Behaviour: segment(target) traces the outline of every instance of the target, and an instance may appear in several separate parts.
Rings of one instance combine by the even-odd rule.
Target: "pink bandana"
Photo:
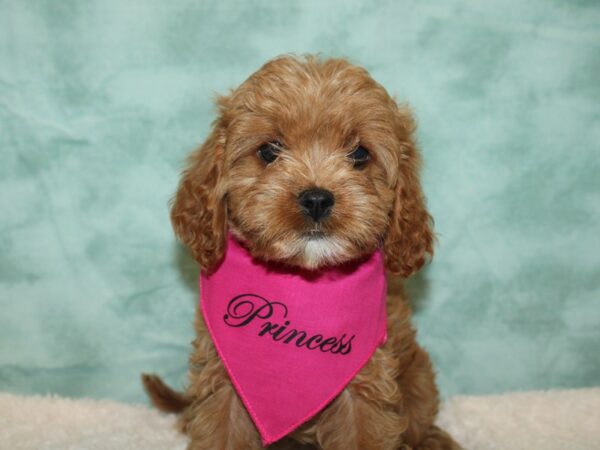
[[[248,251],[229,236],[225,258],[215,272],[209,276],[201,275],[201,305],[203,316],[215,346],[237,391],[261,435],[263,444],[267,445],[284,437],[326,407],[345,387],[368,361],[377,347],[386,341],[386,285],[382,255],[379,251],[362,261],[313,273],[254,260]]]

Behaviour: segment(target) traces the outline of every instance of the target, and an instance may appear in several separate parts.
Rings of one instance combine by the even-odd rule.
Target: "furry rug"
[[[175,417],[161,414],[144,406],[133,406],[105,400],[69,399],[50,396],[21,396],[0,392],[0,449],[5,450],[174,450],[185,449],[188,440],[174,430]],[[600,388],[561,391],[512,393],[507,395],[455,397],[444,403],[438,423],[452,433],[467,449],[554,450],[585,450],[600,449]]]

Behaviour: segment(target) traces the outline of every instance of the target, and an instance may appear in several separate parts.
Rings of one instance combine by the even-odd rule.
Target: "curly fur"
[[[219,116],[206,143],[190,157],[172,207],[172,220],[177,237],[189,248],[203,271],[212,272],[223,256],[226,232],[231,231],[249,248],[255,257],[313,269],[346,261],[365,255],[383,245],[389,275],[406,277],[418,270],[432,253],[434,238],[419,179],[420,158],[413,137],[415,125],[408,107],[400,107],[366,71],[341,59],[284,56],[269,62],[227,96],[218,99]],[[369,363],[328,407],[272,448],[314,448],[333,450],[453,449],[460,448],[447,434],[433,425],[438,409],[438,395],[428,355],[417,345],[402,284],[390,277],[388,299],[388,343],[376,351]],[[255,450],[262,449],[258,433],[240,401],[216,353],[202,319],[198,313],[188,389],[180,395],[164,385],[157,376],[145,376],[144,384],[154,404],[165,411],[181,411],[181,429],[191,436],[190,450]],[[325,222],[309,222],[297,206],[297,193],[312,187],[328,188],[335,196],[335,207]],[[256,156],[258,147],[274,140],[284,148],[275,162],[267,165]],[[356,169],[347,156],[359,143],[370,151],[371,159],[364,169]],[[321,237],[317,248],[311,236],[316,231]]]

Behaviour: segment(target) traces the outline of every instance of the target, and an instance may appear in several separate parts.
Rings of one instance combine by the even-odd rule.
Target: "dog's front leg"
[[[190,438],[189,450],[263,450],[259,435],[236,392],[216,351],[199,310],[195,324],[197,336],[193,344],[193,351],[190,357],[190,382],[185,395],[193,400],[191,405],[184,410],[179,420],[180,427]]]
[[[354,396],[350,389],[346,389],[321,415],[317,428],[317,440],[320,448],[324,450],[396,450],[399,446],[400,440],[400,433],[403,428],[403,421],[396,413],[390,410],[386,411],[371,403],[367,399]]]
[[[191,440],[187,450],[258,450],[263,449],[259,436],[248,414],[236,393],[231,383],[223,383],[216,391],[206,398],[193,403],[184,414],[186,418],[185,429]]]
[[[393,370],[389,370],[382,352],[378,350],[371,360],[340,395],[324,410],[318,418],[315,429],[315,433],[318,444],[323,450],[396,450],[400,447],[402,433],[406,430],[408,423],[406,416],[399,413],[397,408],[399,393],[393,378]]]

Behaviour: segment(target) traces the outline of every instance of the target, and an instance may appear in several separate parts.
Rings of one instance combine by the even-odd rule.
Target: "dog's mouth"
[[[303,234],[303,237],[308,240],[322,239],[326,237],[326,233],[322,230],[318,229],[312,229]]]

